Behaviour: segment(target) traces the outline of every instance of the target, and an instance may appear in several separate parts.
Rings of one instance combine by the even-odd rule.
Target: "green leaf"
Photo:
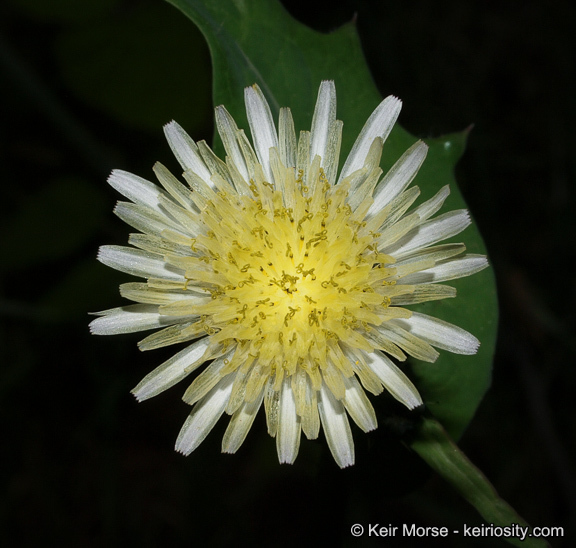
[[[341,159],[345,158],[363,125],[381,99],[368,70],[354,24],[347,24],[331,34],[320,34],[295,21],[276,0],[234,0],[227,2],[216,0],[168,0],[192,20],[200,29],[208,42],[212,56],[214,81],[213,93],[215,104],[225,104],[241,128],[248,128],[243,100],[243,88],[256,83],[261,87],[275,116],[281,106],[290,106],[297,131],[310,128],[313,110],[321,80],[330,79],[335,81],[338,96],[338,117],[345,123]],[[413,377],[428,407],[454,437],[458,437],[470,421],[490,382],[492,355],[494,346],[497,311],[495,286],[491,270],[486,270],[481,273],[454,283],[459,293],[457,298],[424,305],[417,309],[463,327],[481,339],[481,349],[476,356],[458,356],[443,352],[435,364],[413,362]],[[421,187],[423,199],[431,197],[445,184],[450,184],[452,192],[448,204],[452,210],[466,207],[454,180],[454,167],[465,147],[465,132],[427,141],[430,146],[428,157],[415,182]],[[385,145],[382,167],[387,169],[416,139],[397,125]],[[484,244],[475,226],[467,229],[458,241],[464,241],[471,252],[485,254]],[[216,151],[222,153],[221,143],[215,142]]]

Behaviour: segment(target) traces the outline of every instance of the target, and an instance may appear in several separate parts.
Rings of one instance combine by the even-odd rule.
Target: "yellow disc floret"
[[[250,372],[251,379],[244,398],[250,402],[250,394],[258,394],[264,382],[273,376],[275,390],[279,389],[285,377],[304,371],[309,377],[313,388],[319,391],[323,378],[337,399],[345,393],[342,378],[355,374],[352,362],[344,356],[340,343],[371,352],[376,345],[361,335],[391,316],[409,315],[408,310],[387,307],[391,303],[385,288],[394,284],[393,258],[377,251],[377,234],[373,229],[381,224],[382,219],[363,220],[372,198],[353,210],[347,202],[349,185],[345,181],[335,186],[329,184],[317,158],[310,168],[306,182],[294,169],[284,168],[282,182],[274,187],[261,178],[252,179],[245,195],[220,182],[218,189],[212,189],[196,180],[197,190],[192,195],[201,209],[199,220],[206,228],[205,233],[197,236],[190,244],[196,256],[170,259],[179,267],[184,269],[191,284],[198,283],[209,288],[211,296],[202,302],[185,300],[162,307],[163,313],[171,315],[198,315],[203,329],[210,334],[211,344],[238,348],[220,375],[242,368]]]

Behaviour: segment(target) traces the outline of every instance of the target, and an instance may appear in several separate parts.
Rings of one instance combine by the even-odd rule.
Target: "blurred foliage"
[[[109,16],[114,8],[120,4],[119,0],[83,0],[81,3],[76,0],[52,0],[48,2],[41,0],[7,0],[7,3],[14,9],[39,22],[64,23],[81,23],[85,21],[92,21],[100,17],[104,17]]]
[[[33,269],[44,263],[64,258],[75,252],[89,238],[94,235],[102,223],[106,206],[101,194],[93,186],[82,180],[66,179],[55,179],[48,185],[43,186],[28,196],[24,204],[7,219],[3,229],[4,233],[11,236],[0,241],[0,267],[6,271],[28,268]],[[34,245],[22,245],[29,242]]]
[[[160,1],[150,5],[137,4],[124,11],[121,16],[103,18],[90,24],[75,26],[59,38],[56,49],[57,60],[65,85],[82,100],[121,122],[134,127],[156,131],[171,119],[185,120],[194,128],[205,125],[211,118],[211,102],[209,82],[198,84],[211,73],[204,40],[198,31],[174,11],[168,11]]]
[[[379,432],[356,437],[358,466],[338,471],[321,441],[305,443],[294,467],[278,466],[273,445],[259,422],[237,456],[218,455],[223,425],[187,460],[170,450],[187,410],[176,390],[156,398],[154,404],[136,405],[127,390],[170,353],[138,354],[132,337],[98,339],[88,336],[86,311],[118,306],[117,282],[127,279],[94,261],[99,243],[125,243],[127,229],[109,212],[117,195],[104,182],[112,166],[146,176],[156,159],[179,171],[159,128],[174,117],[197,139],[212,140],[211,81],[208,51],[194,28],[171,6],[158,0],[72,1],[9,0],[0,4],[0,152],[2,163],[0,310],[0,420],[5,446],[1,471],[0,536],[7,545],[114,546],[124,544],[187,546],[200,541],[223,547],[238,541],[288,546],[305,539],[338,545],[371,546],[370,539],[350,539],[349,528],[353,522],[459,526],[480,523],[473,510],[427,472],[394,436],[411,425],[380,397]],[[457,166],[457,180],[486,241],[499,285],[502,311],[493,385],[461,441],[463,448],[519,513],[535,526],[565,525],[565,538],[551,539],[552,547],[574,546],[576,517],[575,412],[569,405],[576,387],[574,254],[575,107],[573,103],[576,7],[567,1],[486,4],[480,0],[400,3],[379,0],[309,1],[286,0],[284,4],[298,20],[327,33],[354,18],[379,93],[399,95],[405,101],[400,123],[414,135],[427,138],[462,130],[474,123],[464,157]],[[505,546],[497,539],[419,539],[418,546]],[[425,485],[409,495],[398,496],[396,478],[412,478],[413,486]],[[414,546],[414,540],[395,537],[388,546]],[[388,458],[400,462],[397,468],[387,467]]]

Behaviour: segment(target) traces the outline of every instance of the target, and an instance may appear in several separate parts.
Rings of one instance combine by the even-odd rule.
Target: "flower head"
[[[292,463],[297,455],[302,431],[311,440],[322,430],[339,467],[354,464],[354,449],[348,414],[364,432],[377,428],[376,415],[365,391],[378,394],[385,390],[411,410],[423,403],[417,389],[391,358],[404,361],[407,354],[432,363],[438,356],[436,348],[462,354],[475,354],[479,344],[476,338],[460,328],[403,306],[456,296],[453,288],[438,282],[469,275],[487,266],[485,257],[464,254],[464,244],[436,244],[466,229],[471,220],[464,209],[433,217],[450,192],[446,186],[432,198],[410,210],[420,192],[416,186],[408,188],[425,158],[428,147],[420,141],[412,146],[383,177],[379,165],[383,144],[399,114],[401,102],[392,96],[384,100],[369,118],[338,175],[342,123],[336,119],[336,96],[333,81],[321,83],[310,132],[302,132],[297,141],[290,109],[280,111],[277,131],[266,100],[257,85],[244,90],[253,145],[223,106],[216,108],[216,123],[228,157],[222,162],[204,142],[195,143],[175,121],[164,127],[167,139],[184,172],[185,186],[159,163],[153,168],[161,187],[129,173],[114,170],[108,182],[131,201],[118,203],[115,213],[140,232],[129,237],[131,247],[103,246],[98,260],[116,269],[143,278],[146,282],[122,284],[121,295],[138,303],[101,312],[91,324],[93,334],[115,334],[162,328],[139,342],[142,351],[183,342],[187,346],[145,377],[132,392],[141,401],[157,395],[205,365],[186,391],[183,400],[194,406],[178,437],[175,448],[186,455],[196,449],[223,414],[232,415],[221,445],[224,452],[234,453],[243,442],[259,409],[264,405],[269,435],[275,437],[280,462]]]

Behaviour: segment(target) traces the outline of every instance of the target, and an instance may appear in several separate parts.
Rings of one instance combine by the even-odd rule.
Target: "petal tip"
[[[140,403],[145,400],[148,399],[145,395],[143,395],[141,390],[138,390],[138,387],[133,388],[130,393],[134,396],[138,403]]]

